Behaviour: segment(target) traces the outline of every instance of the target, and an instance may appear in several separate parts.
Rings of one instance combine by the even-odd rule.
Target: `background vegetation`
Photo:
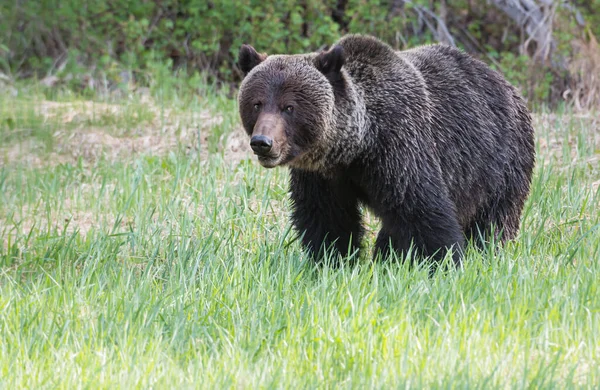
[[[112,88],[125,84],[149,84],[156,63],[167,64],[170,69],[202,74],[220,83],[235,83],[241,77],[234,67],[237,51],[241,43],[252,43],[257,49],[270,53],[294,53],[316,50],[332,43],[344,33],[372,33],[399,49],[439,41],[458,46],[472,53],[503,72],[513,83],[518,84],[531,102],[555,105],[565,101],[581,108],[597,106],[600,101],[600,52],[596,39],[600,34],[600,0],[455,0],[451,1],[415,0],[240,0],[104,0],[92,1],[70,0],[13,0],[0,3],[0,70],[8,80],[34,76],[51,85],[62,83],[74,87],[93,90]]]
[[[600,36],[600,0],[570,2],[545,0],[349,1],[63,0],[0,0],[0,388],[200,388],[394,388],[398,387],[519,388],[597,388],[600,379],[600,120],[593,110],[600,98],[600,58],[596,37]],[[467,250],[464,269],[430,275],[427,269],[392,261],[373,264],[368,259],[380,224],[366,209],[365,253],[356,266],[315,269],[305,256],[288,222],[287,169],[264,170],[252,159],[246,135],[241,131],[235,97],[237,49],[245,41],[266,52],[303,52],[322,48],[347,32],[374,33],[398,49],[435,41],[458,45],[499,69],[523,90],[535,109],[537,163],[518,238],[497,250]]]

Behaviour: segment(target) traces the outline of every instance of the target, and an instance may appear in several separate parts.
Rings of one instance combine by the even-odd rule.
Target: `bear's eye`
[[[255,111],[256,111],[260,110],[261,104],[262,103],[256,103],[255,105],[254,103],[254,107],[253,105]]]
[[[287,106],[286,106],[284,110],[285,110],[286,113],[292,113],[294,111],[294,107],[290,105],[289,105]]]

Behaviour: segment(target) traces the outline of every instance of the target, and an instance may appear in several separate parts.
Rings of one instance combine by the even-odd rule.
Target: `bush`
[[[271,53],[296,53],[316,50],[332,43],[344,33],[365,33],[374,34],[398,49],[439,41],[454,43],[500,70],[532,100],[541,103],[558,102],[571,79],[569,63],[578,56],[573,49],[572,41],[587,39],[573,12],[565,8],[557,8],[555,16],[556,63],[550,64],[534,60],[532,52],[523,52],[524,33],[510,19],[487,1],[458,0],[454,2],[421,0],[305,0],[301,1],[281,0],[218,0],[98,0],[93,2],[77,0],[17,0],[0,3],[0,71],[16,77],[43,77],[51,73],[81,84],[81,80],[70,76],[86,72],[112,85],[128,81],[132,74],[139,84],[151,63],[166,62],[174,69],[201,71],[214,81],[235,83],[241,76],[235,66],[238,48],[243,43],[251,43],[260,51]],[[600,34],[600,0],[575,3],[591,27],[589,37]]]
[[[41,0],[4,3],[0,9],[0,15],[4,15],[0,24],[1,48],[8,54],[2,66],[5,72],[21,76],[42,75],[70,59],[88,66],[98,64],[107,69],[114,60],[125,68],[133,70],[144,69],[148,62],[158,57],[171,60],[175,68],[183,66],[209,71],[219,78],[228,79],[233,78],[232,65],[239,46],[250,41],[257,47],[274,52],[299,52],[309,50],[336,39],[339,35],[338,26],[331,20],[326,3],[310,0],[300,6],[294,1],[262,1],[251,0],[241,1],[225,0],[211,3],[204,0],[175,1],[101,0],[92,2]]]

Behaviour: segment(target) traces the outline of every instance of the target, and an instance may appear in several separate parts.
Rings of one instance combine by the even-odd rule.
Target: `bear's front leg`
[[[338,253],[345,257],[359,249],[364,230],[357,196],[351,186],[340,179],[327,179],[317,173],[295,169],[291,169],[290,187],[292,203],[292,223],[302,238],[302,243],[315,260],[322,261],[325,250],[335,249]]]

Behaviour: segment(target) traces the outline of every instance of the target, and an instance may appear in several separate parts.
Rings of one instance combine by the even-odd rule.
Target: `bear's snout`
[[[266,167],[273,167],[280,164],[285,155],[287,139],[285,133],[284,122],[280,115],[266,112],[260,113],[260,115],[253,129],[250,141],[251,148],[258,157],[259,162]]]
[[[255,154],[260,155],[265,155],[269,153],[272,149],[273,141],[270,137],[263,135],[257,135],[252,137],[250,141],[250,145]]]

